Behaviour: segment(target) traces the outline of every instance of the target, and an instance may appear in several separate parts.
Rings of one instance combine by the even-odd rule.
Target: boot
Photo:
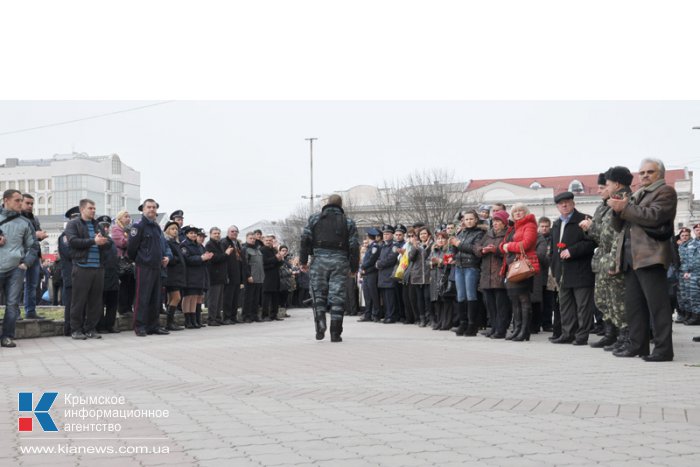
[[[614,344],[617,340],[617,329],[611,321],[607,320],[604,322],[605,332],[603,338],[596,342],[590,344],[591,347],[596,348],[603,348],[610,345]]]
[[[459,325],[455,332],[457,336],[464,336],[467,330],[468,324],[467,301],[463,302],[456,302],[458,307],[459,315]]]
[[[520,305],[521,309],[521,314],[520,312],[521,321],[520,332],[511,339],[514,341],[529,341],[530,337],[531,330],[530,325],[531,327],[532,307],[528,304],[523,304],[522,301]]]
[[[625,327],[620,329],[619,336],[617,342],[613,346],[611,351],[616,352],[623,351],[629,346],[630,342],[629,333],[629,327]]]
[[[468,326],[464,336],[476,336],[478,331],[479,326],[478,322],[479,312],[479,301],[467,301],[468,317]]]
[[[185,328],[188,329],[195,329],[196,327],[194,323],[194,314],[190,313],[186,313],[184,314],[185,320]]]
[[[166,329],[169,331],[180,331],[184,329],[175,323],[174,319],[176,307],[172,306],[169,306],[168,308],[166,324]]]
[[[326,315],[325,310],[314,310],[314,315],[316,334],[316,340],[323,340],[325,336],[326,328],[327,330],[326,319]]]
[[[623,328],[616,328],[617,332],[617,338],[615,342],[611,344],[604,347],[604,351],[615,351],[621,348],[625,344],[626,340],[626,335],[627,327]]]
[[[420,322],[419,327],[426,327],[427,325],[427,320],[424,314],[421,314],[419,317],[418,321]]]
[[[201,328],[206,327],[206,324],[203,323],[201,319],[202,308],[202,304],[197,304],[196,307],[195,315],[195,319],[196,327]]]
[[[342,316],[341,314],[340,319],[336,319],[336,317],[332,317],[331,320],[330,330],[331,342],[342,342],[342,338],[341,335],[343,330],[342,323]]]
[[[512,333],[506,336],[505,340],[511,340],[520,334],[522,326],[522,311],[519,303],[513,307],[513,329]],[[513,298],[513,300],[517,300],[517,298]]]

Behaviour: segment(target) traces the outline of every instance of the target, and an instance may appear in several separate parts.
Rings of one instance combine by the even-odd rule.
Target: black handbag
[[[135,264],[131,261],[125,256],[121,256],[118,260],[117,266],[119,278],[123,278],[129,276],[133,276],[135,273]]]
[[[456,297],[456,286],[454,281],[449,280],[450,272],[450,268],[446,268],[445,272],[441,276],[438,283],[438,294],[440,298],[447,299],[452,299]]]

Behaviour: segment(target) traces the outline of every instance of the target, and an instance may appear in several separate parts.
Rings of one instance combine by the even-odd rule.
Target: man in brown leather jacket
[[[646,361],[671,361],[674,355],[671,336],[672,314],[670,299],[667,292],[666,272],[672,260],[671,242],[677,205],[677,194],[673,187],[664,183],[665,168],[663,162],[657,159],[643,159],[639,172],[641,187],[629,198],[617,199],[609,198],[608,203],[614,212],[612,221],[613,229],[622,233],[618,238],[617,265],[625,275],[625,302],[630,338],[628,346],[615,352],[615,356],[624,357],[640,356]],[[653,353],[649,353],[649,323],[650,315],[653,322],[655,348]]]

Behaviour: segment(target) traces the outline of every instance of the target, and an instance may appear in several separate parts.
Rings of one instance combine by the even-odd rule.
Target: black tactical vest
[[[345,251],[349,251],[349,242],[347,224],[345,215],[341,212],[326,212],[322,213],[319,220],[313,227],[313,248],[319,248],[340,250]]]

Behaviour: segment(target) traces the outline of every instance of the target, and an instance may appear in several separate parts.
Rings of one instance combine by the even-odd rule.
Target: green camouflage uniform
[[[616,262],[617,236],[621,235],[612,228],[612,210],[604,201],[595,211],[592,224],[587,233],[593,239],[597,242],[598,246],[595,251],[592,261],[592,269],[595,274],[595,281],[594,298],[595,304],[602,313],[605,320],[609,320],[618,328],[626,327],[626,320],[624,302],[624,276],[617,268]],[[614,275],[609,274],[614,271]]]

